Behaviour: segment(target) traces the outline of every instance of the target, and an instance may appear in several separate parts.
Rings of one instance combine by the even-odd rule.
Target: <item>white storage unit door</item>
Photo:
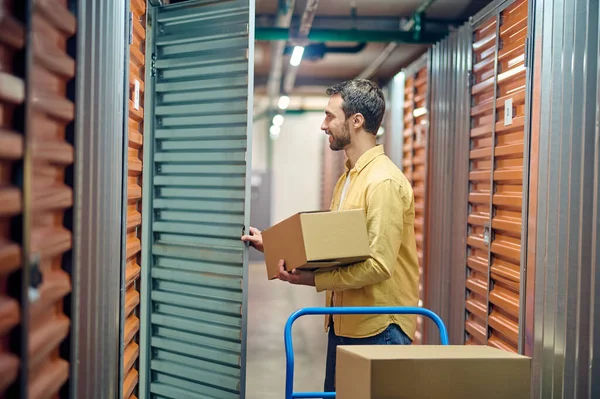
[[[147,66],[145,111],[146,132],[144,141],[142,293],[140,360],[140,398],[236,398],[244,396],[247,263],[248,251],[240,239],[249,222],[249,178],[252,118],[254,2],[249,0],[211,1],[203,0],[148,9]]]

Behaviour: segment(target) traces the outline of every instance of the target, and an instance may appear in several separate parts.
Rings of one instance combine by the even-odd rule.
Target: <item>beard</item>
[[[329,132],[330,136],[333,139],[330,143],[330,149],[334,151],[340,151],[345,149],[345,147],[351,144],[351,138],[348,125],[344,124],[341,131],[339,135],[335,135],[331,132]]]

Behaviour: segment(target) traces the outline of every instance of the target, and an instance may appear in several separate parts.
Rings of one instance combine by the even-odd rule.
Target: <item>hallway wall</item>
[[[326,136],[320,129],[324,114],[320,112],[311,112],[298,115],[286,114],[280,135],[273,143],[273,162],[272,211],[271,215],[272,223],[276,223],[300,211],[320,209],[321,168],[321,157],[323,141]]]

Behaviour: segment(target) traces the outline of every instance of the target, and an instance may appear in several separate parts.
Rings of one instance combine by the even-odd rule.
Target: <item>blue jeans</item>
[[[384,331],[374,336],[363,338],[352,338],[342,337],[335,335],[333,325],[329,327],[328,344],[326,366],[326,373],[324,387],[324,392],[335,392],[336,349],[338,345],[411,345],[412,341],[397,324],[390,324]]]

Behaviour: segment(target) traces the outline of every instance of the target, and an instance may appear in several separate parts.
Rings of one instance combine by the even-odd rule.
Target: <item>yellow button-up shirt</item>
[[[419,269],[414,228],[414,200],[412,188],[408,180],[395,164],[384,154],[382,145],[378,145],[362,155],[351,170],[346,162],[346,173],[341,176],[336,185],[331,205],[331,210],[338,210],[365,209],[371,256],[367,260],[335,269],[315,273],[315,284],[318,292],[327,291],[327,306],[418,306]],[[383,331],[392,323],[397,323],[410,338],[414,339],[416,324],[416,315],[333,315],[335,335],[355,338],[375,335]],[[341,194],[348,172],[351,180],[344,200],[340,207]],[[329,316],[326,316],[325,329],[329,324]]]

